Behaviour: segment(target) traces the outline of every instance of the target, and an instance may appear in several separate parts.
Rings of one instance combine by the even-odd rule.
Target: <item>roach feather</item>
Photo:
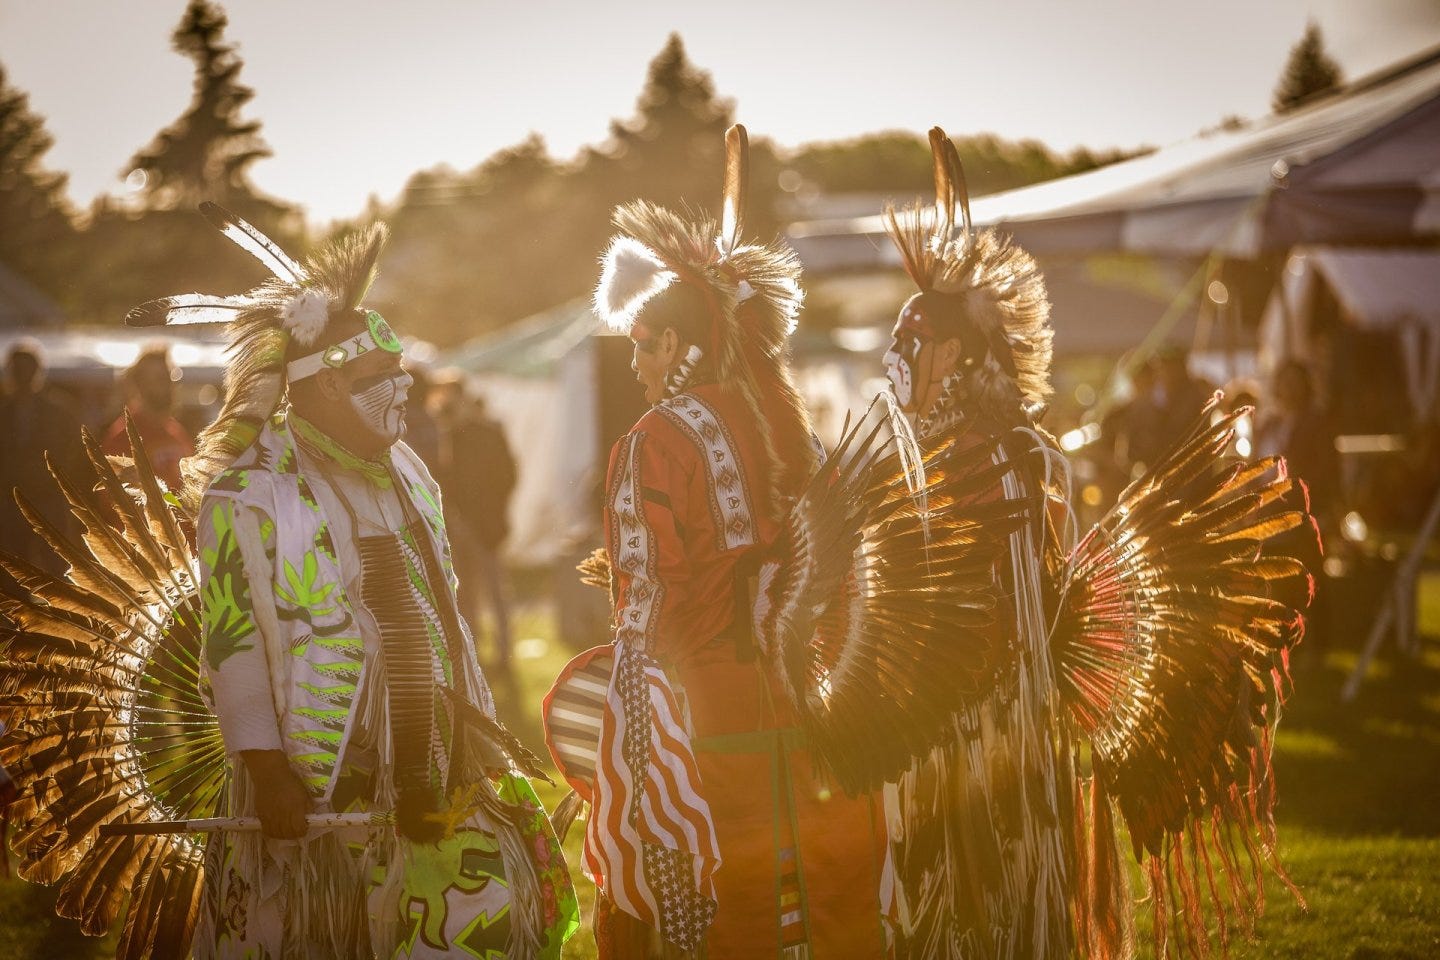
[[[221,297],[192,293],[155,299],[133,307],[123,316],[126,326],[137,327],[224,324],[232,323],[245,311],[253,308],[255,302],[243,297]]]
[[[735,124],[728,129],[725,137],[726,149],[726,163],[719,242],[722,257],[727,258],[740,246],[744,227],[745,202],[748,195],[749,160],[748,134],[743,125]]]
[[[199,210],[208,222],[238,246],[254,257],[276,277],[288,283],[302,283],[306,278],[306,271],[272,240],[248,222],[216,203],[206,200],[200,204]]]

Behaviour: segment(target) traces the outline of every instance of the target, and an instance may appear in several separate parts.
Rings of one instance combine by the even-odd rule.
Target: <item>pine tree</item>
[[[1309,21],[1301,39],[1293,46],[1272,96],[1272,107],[1276,113],[1288,112],[1318,94],[1338,87],[1343,80],[1339,65],[1325,50],[1320,29],[1314,21]]]
[[[19,271],[26,279],[55,296],[59,294],[75,231],[72,219],[73,213],[65,193],[67,175],[46,170],[42,159],[53,143],[42,117],[30,110],[28,95],[10,84],[0,66],[0,261]]]
[[[733,117],[733,103],[717,95],[713,77],[690,61],[681,38],[673,34],[651,63],[632,118],[613,121],[605,144],[584,150],[576,164],[558,165],[536,136],[501,151],[468,172],[434,169],[413,176],[398,209],[387,217],[394,236],[376,292],[383,310],[408,332],[447,345],[588,294],[597,279],[596,258],[613,230],[609,219],[615,205],[642,198],[677,209],[686,205],[718,216],[724,164],[724,134]],[[752,136],[748,231],[751,236],[772,236],[777,226],[774,210],[780,166],[768,141]]]
[[[580,180],[612,204],[642,198],[671,207],[684,202],[708,208],[717,204],[723,167],[725,131],[733,121],[734,103],[717,96],[712,76],[691,62],[680,35],[672,33],[662,49],[649,65],[646,82],[638,98],[635,117],[611,121],[609,142],[585,153]]]
[[[214,200],[230,206],[251,207],[261,196],[250,182],[248,172],[253,163],[272,154],[260,133],[260,121],[241,119],[242,110],[255,93],[237,79],[243,65],[233,45],[223,42],[228,21],[223,9],[211,0],[192,0],[172,36],[173,49],[195,62],[194,94],[187,110],[131,160],[130,166],[147,176],[143,193],[148,209],[191,209],[202,200]]]
[[[184,290],[238,293],[268,276],[257,262],[230,246],[195,210],[201,200],[217,201],[254,223],[294,254],[303,254],[303,220],[297,207],[262,194],[249,180],[249,167],[271,153],[260,134],[260,121],[242,119],[241,114],[254,92],[237,80],[243,65],[233,46],[223,41],[228,18],[214,0],[191,0],[172,36],[173,49],[195,62],[192,102],[183,114],[134,156],[126,172],[142,171],[146,178],[137,203],[99,199],[92,209],[83,239],[86,277],[81,285],[84,315],[92,322],[119,322],[131,305]]]

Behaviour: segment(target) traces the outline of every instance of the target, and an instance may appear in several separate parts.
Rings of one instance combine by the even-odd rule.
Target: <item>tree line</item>
[[[652,62],[632,116],[612,121],[607,139],[566,162],[554,157],[536,134],[498,152],[466,171],[434,168],[415,173],[394,203],[372,202],[355,220],[332,227],[330,236],[380,218],[391,224],[393,238],[376,296],[401,329],[445,346],[495,329],[590,290],[596,257],[610,231],[609,212],[618,203],[641,197],[663,204],[709,203],[717,190],[724,130],[735,120],[735,104],[717,93],[713,77],[690,60],[680,37],[673,35]],[[271,155],[258,120],[245,116],[254,91],[240,80],[243,62],[225,36],[226,14],[216,0],[191,0],[172,35],[172,47],[195,65],[192,98],[184,113],[135,153],[124,169],[133,192],[124,199],[101,197],[82,213],[66,197],[66,177],[43,164],[51,140],[43,121],[0,69],[0,261],[20,273],[84,323],[116,323],[133,303],[185,290],[237,292],[263,279],[258,267],[245,257],[217,255],[212,230],[193,212],[201,199],[213,199],[246,216],[294,251],[328,236],[309,235],[300,205],[263,194],[249,178],[254,164]],[[928,143],[914,132],[884,132],[785,149],[766,138],[752,141],[751,229],[764,236],[780,230],[797,197],[854,192],[904,196],[925,194],[932,174]],[[973,194],[979,195],[1088,170],[1144,151],[1056,152],[1036,141],[1010,141],[982,134],[956,138]],[[1328,61],[1322,70],[1288,66],[1286,104],[1313,95],[1316,82],[1338,83],[1338,73]],[[1304,56],[1325,58],[1316,33],[1307,36]]]

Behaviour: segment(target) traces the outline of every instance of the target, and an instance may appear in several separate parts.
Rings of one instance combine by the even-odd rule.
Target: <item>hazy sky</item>
[[[922,130],[937,122],[956,135],[983,131],[1042,140],[1058,148],[1162,144],[1183,138],[1229,114],[1262,116],[1286,53],[1311,17],[1320,23],[1330,50],[1351,78],[1440,42],[1440,0],[862,0],[698,2],[510,0],[230,0],[228,36],[245,60],[242,79],[257,91],[246,116],[260,119],[275,156],[254,167],[254,180],[268,192],[305,205],[315,220],[353,215],[372,193],[392,199],[413,171],[443,163],[463,170],[536,130],[560,158],[605,137],[609,118],[630,116],[648,64],[672,30],[682,33],[693,60],[713,74],[719,93],[733,99],[750,131],[789,145],[891,128]],[[83,204],[100,192],[119,192],[126,160],[185,109],[191,93],[191,63],[169,49],[169,35],[186,5],[178,0],[0,0],[0,62],[46,120],[55,142],[46,163],[71,175],[71,196]]]

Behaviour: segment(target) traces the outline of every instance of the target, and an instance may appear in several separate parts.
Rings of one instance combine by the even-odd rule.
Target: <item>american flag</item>
[[[681,711],[665,673],[655,661],[620,644],[605,651],[587,651],[566,667],[546,701],[547,741],[566,778],[592,805],[584,845],[585,870],[617,907],[645,922],[682,950],[694,949],[702,943],[716,910],[713,875],[720,862],[714,827],[687,732],[680,721]],[[594,737],[593,760],[582,756],[584,742]]]

